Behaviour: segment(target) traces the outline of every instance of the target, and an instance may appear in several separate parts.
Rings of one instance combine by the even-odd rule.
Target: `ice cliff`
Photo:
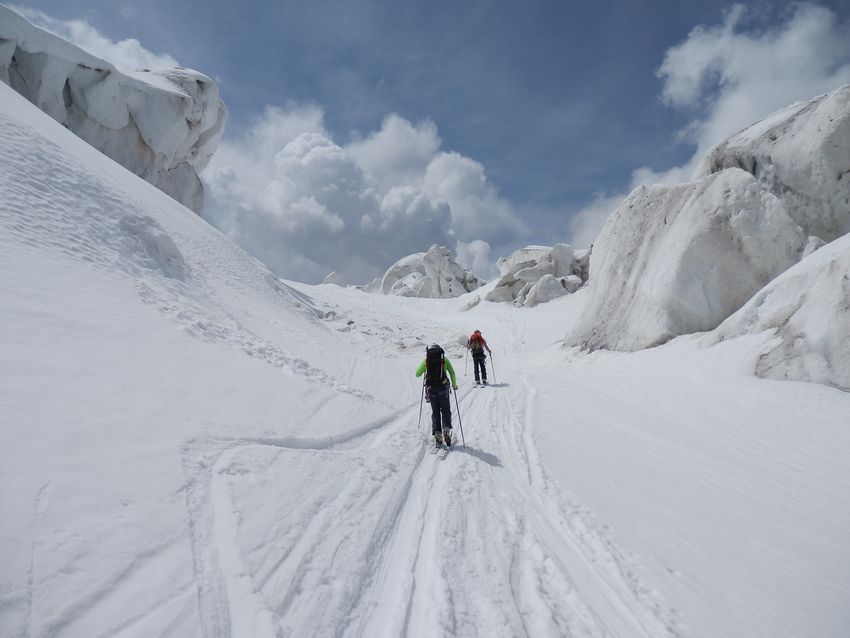
[[[761,290],[743,307],[703,340],[711,344],[746,334],[775,330],[775,338],[770,341],[756,363],[756,374],[768,378],[818,382],[850,391],[850,233],[827,245],[791,268]]]
[[[197,213],[201,212],[203,205],[203,186],[198,176],[215,152],[227,119],[227,112],[214,81],[198,72],[180,67],[163,71],[138,71],[126,73],[59,37],[35,26],[7,7],[0,5],[0,79],[88,143]]]
[[[390,267],[383,276],[379,289],[381,293],[401,296],[435,298],[446,298],[457,297],[478,288],[480,284],[476,276],[456,263],[454,253],[444,246],[433,245],[427,252],[410,255],[401,259]]]
[[[500,258],[497,263],[501,276],[494,289],[485,296],[487,301],[512,302],[517,305],[533,306],[576,291],[587,280],[587,268],[590,251],[586,250],[574,252],[568,244],[557,244],[553,247],[541,246],[529,246],[516,251],[506,258]]]
[[[828,94],[781,110],[714,147],[703,160],[691,182],[675,186],[638,187],[611,216],[596,241],[590,262],[589,297],[585,312],[565,342],[591,349],[603,348],[633,350],[658,345],[678,335],[714,329],[743,306],[766,285],[801,260],[817,257],[816,249],[850,231],[850,85]],[[833,325],[846,322],[846,315],[827,318]],[[825,310],[837,312],[838,307],[830,304]]]

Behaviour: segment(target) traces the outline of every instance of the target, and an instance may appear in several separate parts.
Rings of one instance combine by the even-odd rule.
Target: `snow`
[[[210,78],[190,69],[178,68],[162,71],[137,71],[125,74],[109,63],[90,54],[61,38],[33,25],[13,10],[0,4],[0,79],[97,149],[199,214],[203,207],[203,186],[198,176],[210,160],[224,131],[227,113],[216,85]]]
[[[807,233],[828,242],[850,232],[850,119],[850,84],[802,104],[798,103],[781,110],[718,145],[708,153],[697,169],[696,177],[702,177],[729,167],[739,167],[753,174],[762,186],[781,200],[789,214]]]
[[[566,342],[589,349],[635,350],[661,344],[678,335],[711,330],[744,305],[764,285],[824,244],[850,233],[850,84],[803,104],[793,104],[719,144],[704,157],[691,182],[675,186],[638,187],[608,219],[594,247],[590,265],[591,300],[586,314],[568,336]]]
[[[762,289],[740,310],[704,339],[709,344],[745,334],[774,331],[777,338],[767,345],[757,361],[755,372],[761,377],[825,383],[850,392],[850,235],[846,235],[815,252]]]
[[[528,246],[516,251],[506,258],[500,258],[496,263],[502,276],[485,296],[488,301],[511,302],[517,305],[533,306],[575,292],[587,279],[587,266],[590,251],[580,251],[576,254],[568,244],[557,244],[553,247],[539,246]]]
[[[674,187],[657,186],[637,188],[608,220],[594,246],[590,267],[589,289],[591,296],[586,313],[567,338],[567,343],[591,349],[604,348],[626,350],[646,348],[666,342],[674,336],[713,329],[750,299],[758,290],[797,261],[807,239],[777,198],[762,189],[751,175],[734,167],[697,181]]]
[[[0,86],[0,417],[4,443],[0,448],[0,636],[419,636],[844,637],[850,622],[850,458],[846,453],[850,394],[827,385],[756,378],[752,370],[778,336],[761,328],[772,298],[791,298],[801,283],[829,277],[790,320],[812,322],[846,270],[846,241],[821,247],[778,280],[762,311],[741,314],[716,346],[691,336],[646,351],[581,353],[560,342],[593,300],[588,287],[529,309],[481,300],[494,283],[458,297],[439,299],[370,294],[356,288],[283,282],[191,212],[80,140],[6,86]],[[427,405],[419,422],[421,381],[412,375],[428,343],[442,343],[460,376],[454,409],[466,439],[444,458],[428,453]],[[473,328],[481,329],[492,348],[490,388],[472,389],[464,344]]]
[[[416,253],[402,258],[388,269],[381,280],[380,293],[409,297],[444,298],[458,297],[479,287],[479,281],[473,273],[459,265],[455,260],[455,254],[446,247],[433,245],[425,253]]]

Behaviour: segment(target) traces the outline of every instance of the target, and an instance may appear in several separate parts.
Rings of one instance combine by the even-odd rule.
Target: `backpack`
[[[471,348],[473,355],[478,355],[483,354],[484,350],[483,341],[483,337],[479,334],[472,334],[469,340]]]
[[[426,361],[425,384],[428,387],[434,389],[440,389],[447,383],[447,379],[444,361],[444,351],[440,346],[435,347],[429,347],[426,351]]]

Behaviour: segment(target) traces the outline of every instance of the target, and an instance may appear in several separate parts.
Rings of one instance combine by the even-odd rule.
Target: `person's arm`
[[[455,372],[453,367],[451,363],[447,357],[444,361],[445,367],[451,379],[453,389],[457,389],[457,385]]]
[[[492,354],[492,352],[488,345],[487,346],[486,338],[485,340],[482,336],[482,342],[484,347],[487,349],[488,353]]]
[[[422,376],[424,374],[426,367],[426,360],[423,359],[416,371],[415,376],[418,377]]]

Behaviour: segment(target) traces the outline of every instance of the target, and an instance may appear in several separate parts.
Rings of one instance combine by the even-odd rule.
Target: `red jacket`
[[[485,347],[490,354],[491,351],[482,335],[473,333],[469,338],[467,347],[476,350],[480,350],[483,354],[483,350]]]

